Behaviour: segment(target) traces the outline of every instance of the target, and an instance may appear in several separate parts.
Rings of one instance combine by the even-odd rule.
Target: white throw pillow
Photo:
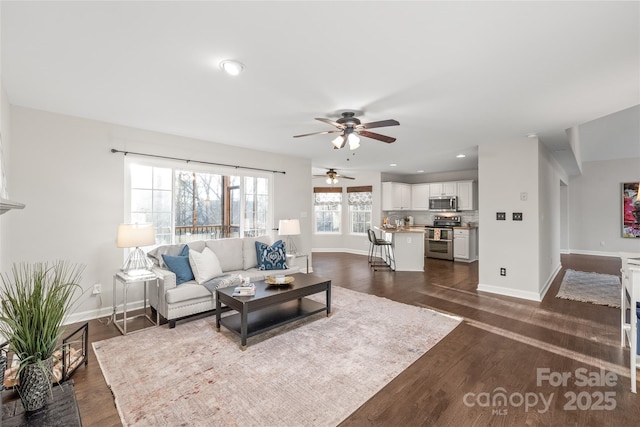
[[[200,253],[194,250],[189,250],[189,262],[193,272],[195,279],[198,284],[201,284],[215,277],[222,275],[222,271],[219,260],[213,251],[207,247]]]

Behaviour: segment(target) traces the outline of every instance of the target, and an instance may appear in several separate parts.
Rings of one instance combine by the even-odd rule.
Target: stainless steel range
[[[433,226],[426,226],[425,241],[425,256],[428,257],[450,260],[454,260],[453,251],[453,237],[454,239],[453,227],[461,225],[461,220],[459,216],[434,216]]]

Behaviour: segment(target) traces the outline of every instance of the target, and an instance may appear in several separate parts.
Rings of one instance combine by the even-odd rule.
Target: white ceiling
[[[477,168],[477,144],[514,140],[535,132],[553,151],[567,148],[566,129],[640,104],[640,2],[286,2],[55,2],[1,2],[2,31],[2,82],[11,104],[51,111],[217,142],[311,158],[314,167],[334,167],[351,176],[365,170],[397,173],[436,172]],[[393,145],[365,138],[357,151],[331,149],[332,134],[293,139],[293,135],[332,129],[314,117],[337,118],[336,111],[348,109],[363,110],[362,122],[397,119],[401,126],[373,130],[397,138]],[[610,126],[604,136],[621,144],[619,150],[601,147],[601,138],[591,138],[588,125],[579,134],[592,147],[582,147],[583,160],[596,160],[615,151],[640,157],[638,110],[634,108],[630,129],[635,138],[611,136],[630,125]],[[247,65],[242,75],[233,79],[219,71],[218,61],[232,57]],[[463,159],[454,158],[459,152],[468,155]]]

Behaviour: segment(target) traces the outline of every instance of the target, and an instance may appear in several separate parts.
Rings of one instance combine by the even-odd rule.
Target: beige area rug
[[[427,309],[394,302],[390,300],[337,287],[332,287],[332,316],[327,318],[323,313],[248,339],[247,351],[239,350],[239,337],[223,329],[218,333],[215,329],[215,316],[178,324],[174,330],[163,327],[92,343],[106,381],[112,392],[124,426],[179,426],[334,426],[343,420],[455,328],[462,320]],[[324,293],[313,297],[323,302]]]
[[[619,308],[620,304],[621,282],[618,276],[613,275],[579,271],[568,269],[565,273],[559,290],[556,297],[559,298]]]

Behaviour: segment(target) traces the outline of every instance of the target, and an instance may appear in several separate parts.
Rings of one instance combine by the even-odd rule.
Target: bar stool
[[[394,272],[396,267],[395,260],[395,256],[393,251],[392,242],[376,237],[375,233],[371,228],[367,231],[370,244],[368,259],[369,265],[374,268],[374,271],[378,271],[376,267],[388,268]],[[384,261],[382,263],[374,261],[376,258],[380,258]],[[375,255],[379,253],[379,257]]]

